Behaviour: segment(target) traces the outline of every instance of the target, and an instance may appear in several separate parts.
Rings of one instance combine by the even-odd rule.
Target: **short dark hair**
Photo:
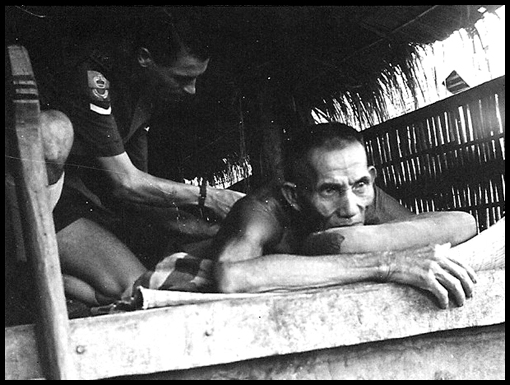
[[[345,124],[336,122],[330,122],[310,125],[297,130],[295,135],[284,142],[283,154],[284,176],[286,181],[292,182],[296,183],[302,176],[303,166],[307,160],[307,156],[311,150],[319,147],[336,148],[342,148],[352,143],[360,143],[365,149],[365,143],[362,134],[354,128]]]
[[[139,9],[136,19],[134,43],[133,47],[136,52],[139,48],[143,47],[148,49],[156,63],[163,65],[170,64],[183,52],[204,61],[210,57],[210,48],[209,35],[206,30],[205,26],[207,22],[198,9],[194,7],[154,7],[146,8],[144,7]]]

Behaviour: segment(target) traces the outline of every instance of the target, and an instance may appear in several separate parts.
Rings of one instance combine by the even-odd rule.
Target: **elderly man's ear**
[[[291,207],[299,211],[300,210],[300,206],[298,202],[297,195],[297,189],[296,184],[289,182],[284,182],[284,183],[281,188],[281,190],[282,194]]]
[[[374,183],[377,176],[377,171],[375,167],[373,166],[369,166],[368,169],[369,173],[371,177],[372,183]]]

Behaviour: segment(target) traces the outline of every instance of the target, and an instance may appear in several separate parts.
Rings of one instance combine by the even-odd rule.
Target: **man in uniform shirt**
[[[58,75],[53,103],[70,117],[75,131],[75,142],[66,169],[66,178],[62,196],[54,212],[61,263],[64,275],[66,293],[90,305],[104,304],[130,295],[133,282],[146,271],[151,262],[139,259],[137,253],[157,254],[163,244],[170,242],[174,234],[184,234],[194,241],[214,236],[218,228],[218,223],[209,223],[187,212],[186,206],[202,206],[223,219],[237,199],[245,195],[232,190],[199,187],[156,177],[148,173],[147,160],[147,140],[148,124],[155,105],[175,102],[195,94],[197,78],[205,72],[209,63],[208,53],[186,21],[175,18],[166,13],[141,10],[140,25],[134,25],[122,35],[104,34],[83,43],[75,54],[76,60]]]

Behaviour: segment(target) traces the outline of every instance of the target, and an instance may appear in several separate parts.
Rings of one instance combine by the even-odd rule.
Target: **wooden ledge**
[[[438,309],[434,298],[411,287],[392,284],[358,284],[284,295],[258,296],[248,299],[235,299],[71,320],[70,327],[72,348],[80,379],[95,379],[134,374],[141,374],[209,366],[271,356],[403,338],[442,331],[505,323],[505,270],[492,270],[478,273],[478,280],[473,297],[467,300],[463,307],[451,307],[445,310]],[[29,379],[42,377],[36,350],[33,324],[5,329],[5,379]]]

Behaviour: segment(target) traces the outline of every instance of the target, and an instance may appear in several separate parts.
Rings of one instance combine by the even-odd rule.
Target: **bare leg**
[[[76,298],[91,305],[97,306],[98,299],[107,298],[120,299],[131,294],[132,285],[139,276],[146,272],[146,269],[131,251],[114,235],[99,225],[82,217],[57,233],[57,238],[62,269],[64,274],[77,278],[81,283],[77,284],[78,280],[68,281],[67,291]],[[96,292],[92,295],[91,288]]]
[[[109,297],[106,297],[97,292],[94,288],[85,282],[78,278],[64,274],[63,277],[65,292],[68,297],[72,298],[76,298],[89,305],[93,305],[97,306],[109,304],[115,301],[117,299]]]
[[[46,110],[41,112],[40,117],[40,128],[43,146],[44,157],[45,157],[48,176],[48,181],[50,185],[56,183],[59,179],[63,172],[65,163],[72,147],[74,136],[73,128],[70,119],[63,113],[56,110]]]

